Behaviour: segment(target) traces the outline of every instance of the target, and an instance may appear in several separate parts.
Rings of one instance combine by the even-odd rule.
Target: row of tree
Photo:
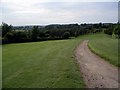
[[[108,29],[109,29],[110,25],[106,25],[101,23],[97,24],[84,24],[78,25],[79,24],[74,24],[58,25],[60,24],[54,25],[56,24],[52,25],[48,25],[43,27],[35,26],[33,26],[32,29],[31,29],[26,30],[26,29],[24,26],[25,30],[22,30],[21,31],[21,27],[18,28],[11,25],[5,24],[7,23],[2,23],[2,40],[3,44],[7,43],[11,43],[26,42],[36,41],[51,40],[65,39],[69,39],[71,37],[77,37],[77,36],[86,34],[91,33],[95,33],[100,32],[104,29],[102,28],[106,28],[105,34]],[[28,29],[29,27],[29,26],[27,27]],[[31,25],[30,27],[31,28]]]
[[[104,33],[112,36],[113,34],[118,38],[120,38],[120,23],[119,22],[116,24],[110,24],[108,28],[104,31]]]

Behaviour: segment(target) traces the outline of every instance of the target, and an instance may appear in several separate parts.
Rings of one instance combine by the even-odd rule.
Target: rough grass
[[[3,45],[3,88],[81,88],[85,87],[85,84],[84,83],[81,75],[73,57],[73,53],[74,47],[82,40],[78,39],[71,39],[67,40],[61,40],[51,41],[39,42],[29,43],[13,44]]]
[[[95,34],[97,35],[93,35],[89,43],[89,45],[88,45],[91,50],[98,55],[108,61],[112,64],[116,66],[119,66],[120,68],[120,63],[118,61],[118,39],[116,39],[104,34]]]

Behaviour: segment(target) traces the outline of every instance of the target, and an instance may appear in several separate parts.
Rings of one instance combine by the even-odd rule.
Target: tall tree
[[[37,40],[39,36],[39,33],[38,26],[34,26],[32,30],[32,40]]]
[[[117,35],[119,39],[120,37],[120,24],[118,22],[117,26],[114,31],[115,35]]]
[[[3,37],[9,32],[12,30],[12,25],[9,25],[5,23],[2,23],[2,37]]]

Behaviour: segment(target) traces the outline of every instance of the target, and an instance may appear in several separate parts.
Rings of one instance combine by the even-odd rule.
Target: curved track
[[[85,82],[88,88],[118,88],[118,68],[110,64],[106,61],[90,51],[87,45],[88,44],[88,40],[83,41],[76,49],[75,52],[75,56],[77,60],[78,65],[79,64],[81,72],[83,76]]]

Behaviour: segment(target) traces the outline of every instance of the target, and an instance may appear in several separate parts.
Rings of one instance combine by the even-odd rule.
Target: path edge
[[[79,45],[82,45],[80,44],[84,42],[84,40],[80,41],[79,42],[75,47],[72,52],[73,54],[74,60],[76,61],[74,61],[78,70],[79,70],[79,73],[83,80],[85,87],[86,88],[88,88],[87,84],[85,82],[85,78],[84,80],[83,73],[81,71],[81,67],[79,63],[78,62],[76,55],[77,47],[78,49]]]

